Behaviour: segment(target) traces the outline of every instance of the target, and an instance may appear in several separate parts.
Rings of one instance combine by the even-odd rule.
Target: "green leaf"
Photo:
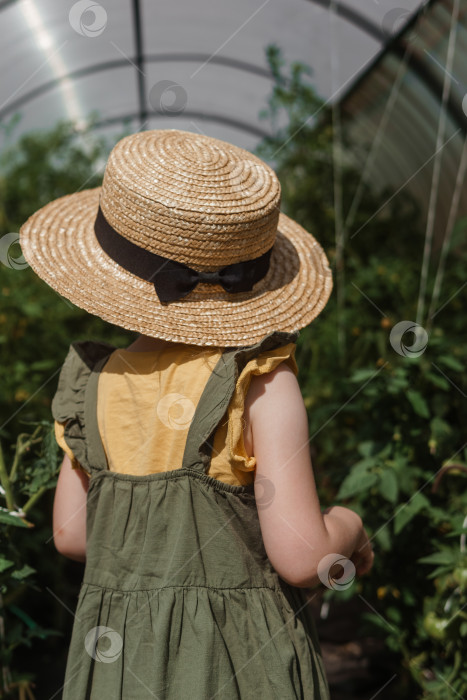
[[[379,463],[378,459],[374,457],[365,457],[364,459],[360,460],[354,464],[353,463],[352,470],[352,474],[360,474],[366,471],[375,466]]]
[[[401,389],[405,389],[408,385],[408,381],[405,378],[397,377],[391,377],[388,383],[388,389],[392,393],[399,393]]]
[[[5,558],[0,557],[0,572],[4,571],[5,570],[14,564],[14,561],[9,560]]]
[[[376,375],[378,371],[373,368],[367,369],[362,368],[355,371],[349,379],[350,382],[357,383],[363,382]]]
[[[398,494],[398,484],[397,479],[395,473],[391,468],[386,468],[380,475],[380,492],[382,496],[392,503],[396,502]]]
[[[407,454],[397,453],[394,457],[393,462],[395,467],[398,472],[403,473],[407,473],[408,469],[409,461]]]
[[[389,441],[378,454],[378,456],[381,460],[383,459],[387,459],[392,455],[393,449],[393,445]]]
[[[456,538],[463,534],[467,534],[467,525],[466,527],[462,527],[455,529],[450,532],[445,534],[444,537],[453,538],[451,537],[456,537]]]
[[[29,527],[20,517],[16,516],[10,514],[5,511],[0,511],[0,522],[9,525],[20,527]]]
[[[464,371],[464,367],[462,363],[451,355],[443,355],[438,358],[439,362],[443,364],[447,367],[455,371],[462,372]]]
[[[366,458],[370,457],[373,452],[375,443],[373,442],[375,441],[364,441],[360,443],[359,444],[357,448],[359,453],[362,457]]]
[[[340,487],[337,497],[338,499],[347,498],[360,492],[365,491],[378,482],[379,476],[374,473],[351,473],[345,478]]]
[[[409,501],[400,508],[397,513],[394,520],[394,533],[397,534],[409,523],[412,518],[424,508],[430,505],[430,501],[420,493],[416,493],[410,501]]]
[[[46,359],[42,360],[39,360],[32,363],[31,362],[30,369],[33,370],[46,370],[50,369],[55,368],[56,364],[55,360],[53,359]]]
[[[439,417],[435,416],[430,422],[430,427],[432,435],[436,439],[440,439],[451,434],[452,433],[452,429],[450,425]]]
[[[437,578],[441,576],[443,576],[452,572],[452,565],[450,564],[448,565],[440,565],[438,566],[427,574],[427,579],[432,579]]]
[[[386,614],[389,619],[397,624],[401,623],[402,619],[401,615],[402,615],[401,611],[397,608],[392,606],[387,608],[386,613]]]
[[[14,605],[10,605],[10,610],[14,613],[24,622],[25,622],[30,629],[34,629],[38,627],[38,624],[26,613],[22,609],[17,606],[13,604]]]
[[[426,372],[425,377],[433,384],[441,389],[446,391],[450,390],[450,385],[448,381],[443,377],[432,372]]]
[[[429,418],[430,415],[427,403],[421,394],[417,391],[412,389],[408,389],[406,393],[409,400],[416,414],[424,418]]]
[[[416,560],[419,563],[423,563],[444,564],[446,565],[455,563],[457,560],[457,555],[454,551],[447,550],[435,552],[431,554],[420,558]]]
[[[381,618],[381,616],[374,613],[368,612],[361,612],[361,618],[369,622],[379,628],[383,629],[386,633],[388,632],[389,624],[386,620]]]
[[[25,578],[31,574],[36,572],[36,570],[28,565],[24,565],[22,568],[12,573],[12,578],[16,579],[21,580]]]
[[[426,682],[426,688],[429,692],[432,697],[435,692],[443,690],[446,688],[446,682],[444,681],[445,682],[438,680],[431,680]]]

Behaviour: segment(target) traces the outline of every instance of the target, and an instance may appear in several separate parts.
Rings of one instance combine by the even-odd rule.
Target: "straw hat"
[[[332,274],[321,246],[310,233],[280,211],[281,190],[277,175],[266,163],[246,150],[214,138],[178,129],[144,131],[122,138],[111,151],[101,187],[81,191],[56,199],[32,215],[20,229],[20,243],[23,255],[35,272],[60,294],[87,311],[115,325],[156,338],[202,346],[249,346],[274,330],[292,332],[309,324],[325,306],[332,290]]]

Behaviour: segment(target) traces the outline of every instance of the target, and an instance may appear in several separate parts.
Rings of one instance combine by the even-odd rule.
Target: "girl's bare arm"
[[[317,573],[318,563],[326,554],[337,553],[350,558],[360,540],[363,528],[360,516],[348,508],[333,506],[328,513],[322,513],[317,493],[309,450],[309,435],[307,414],[296,376],[286,364],[282,363],[272,372],[265,375],[253,376],[245,402],[245,418],[251,433],[251,448],[256,460],[255,493],[258,505],[258,512],[264,544],[269,559],[281,578],[295,586],[310,587],[320,582]]]
[[[61,467],[55,492],[53,510],[53,538],[56,549],[63,555],[76,561],[85,562],[86,558],[86,502],[89,479],[80,469],[73,469],[69,457],[65,454]]]

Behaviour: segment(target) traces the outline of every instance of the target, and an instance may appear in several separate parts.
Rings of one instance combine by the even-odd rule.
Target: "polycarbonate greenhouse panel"
[[[358,82],[341,101],[342,113],[351,141],[359,144],[360,166],[367,181],[381,186],[390,185],[396,190],[410,191],[420,204],[422,220],[426,222],[431,202],[435,234],[439,241],[444,237],[448,220],[453,211],[453,194],[460,166],[467,130],[467,5],[466,0],[439,0],[430,3],[396,44],[389,44],[384,54]],[[467,191],[461,182],[459,188],[460,196],[456,219],[467,214]],[[433,181],[437,159],[440,169],[439,182]],[[431,197],[432,183],[436,196]]]
[[[399,9],[400,0],[377,3],[364,3],[346,0],[333,3],[315,0],[239,0],[235,3],[219,0],[214,4],[205,0],[173,0],[169,3],[156,3],[149,0],[98,2],[91,0],[62,3],[51,0],[4,0],[0,5],[0,66],[2,77],[0,88],[0,118],[4,124],[17,112],[23,117],[17,133],[36,128],[52,127],[59,119],[86,120],[91,112],[98,110],[102,126],[112,127],[119,120],[132,116],[139,129],[170,123],[171,127],[201,130],[249,147],[258,142],[269,126],[257,116],[265,106],[272,86],[265,55],[266,45],[273,43],[280,47],[287,62],[300,61],[313,68],[312,83],[323,98],[332,101],[351,85],[420,2],[404,0],[404,10]],[[163,81],[176,81],[186,92],[186,105],[173,114],[154,109],[154,85]],[[174,96],[175,108],[179,108],[180,97]]]

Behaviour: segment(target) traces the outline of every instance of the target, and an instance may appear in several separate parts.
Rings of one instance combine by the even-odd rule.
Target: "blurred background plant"
[[[0,656],[3,668],[0,697],[35,698],[34,679],[40,674],[42,698],[47,691],[43,685],[50,681],[50,698],[64,674],[67,646],[63,641],[71,632],[72,616],[82,576],[81,565],[58,554],[52,540],[53,495],[63,455],[55,440],[50,405],[58,380],[58,374],[71,341],[83,338],[105,339],[118,345],[128,344],[128,338],[137,336],[105,323],[81,310],[42,282],[24,261],[15,233],[31,213],[53,199],[81,189],[100,185],[107,155],[113,144],[96,136],[93,130],[78,131],[72,123],[61,123],[49,131],[30,133],[14,141],[15,118],[4,130],[4,140],[11,145],[4,148],[0,160],[0,377],[0,468],[1,473],[0,560],[1,593],[0,630],[3,634]],[[10,512],[18,508],[27,514],[27,521]],[[54,674],[43,672],[53,666]]]
[[[0,526],[1,530],[0,551],[0,635],[1,639],[0,660],[2,671],[0,679],[0,697],[7,697],[16,692],[21,700],[35,698],[32,688],[34,675],[12,668],[13,651],[22,644],[32,649],[36,638],[46,639],[52,636],[63,636],[62,631],[47,629],[32,619],[31,614],[36,616],[36,612],[31,609],[30,602],[33,592],[42,592],[35,575],[38,570],[30,565],[30,552],[41,553],[43,545],[43,529],[30,531],[36,524],[27,519],[30,510],[36,510],[41,497],[55,486],[57,472],[59,468],[59,450],[50,424],[46,421],[35,422],[33,432],[23,432],[18,435],[11,462],[7,464],[0,444],[0,491],[6,504],[0,508]],[[25,528],[29,535],[23,535]]]
[[[332,264],[335,288],[328,306],[311,326],[301,331],[297,348],[300,384],[309,415],[311,451],[322,507],[338,503],[359,512],[376,548],[374,570],[344,590],[325,589],[323,603],[334,606],[359,595],[369,606],[355,635],[379,634],[401,671],[391,686],[392,697],[443,698],[467,694],[467,670],[461,653],[466,634],[466,452],[464,441],[466,418],[465,362],[467,353],[466,330],[462,312],[466,261],[465,220],[456,223],[437,309],[422,324],[429,332],[425,351],[411,354],[410,345],[416,337],[409,333],[390,343],[394,325],[416,318],[424,235],[418,204],[404,192],[364,190],[357,210],[352,204],[359,181],[358,155],[346,141],[345,124],[337,139],[331,112],[311,87],[309,67],[294,63],[287,74],[279,47],[271,45],[266,54],[276,84],[262,118],[270,120],[273,136],[262,141],[256,153],[274,166],[282,184],[282,210],[316,235]],[[74,306],[41,281],[30,268],[1,265],[0,350],[0,434],[5,464],[14,464],[19,438],[35,441],[39,433],[25,432],[24,423],[40,425],[42,439],[35,445],[35,456],[23,454],[25,468],[15,476],[15,493],[29,499],[42,488],[40,503],[33,503],[28,518],[36,527],[24,528],[2,521],[2,542],[8,543],[14,530],[15,555],[5,546],[2,557],[15,562],[2,570],[5,660],[17,670],[16,679],[30,677],[19,669],[38,670],[50,661],[64,664],[66,650],[53,634],[69,635],[82,569],[79,563],[64,559],[55,551],[51,537],[53,493],[60,460],[52,447],[50,404],[70,341],[89,338],[126,346],[136,335],[105,323]],[[100,184],[107,155],[113,145],[90,130],[77,132],[72,124],[61,124],[48,132],[27,134],[5,150],[0,161],[0,237],[16,230],[38,207],[59,196]],[[13,611],[10,598],[18,588],[17,572],[35,570],[35,583],[16,595],[14,604],[38,623],[35,629]],[[42,641],[33,640],[35,663],[20,651],[30,640],[32,628],[50,635]],[[13,260],[22,260],[14,245],[8,251]],[[439,242],[433,253],[432,268],[437,267]],[[352,225],[346,227],[347,213],[353,208]],[[433,295],[433,284],[428,283],[427,296]]]

